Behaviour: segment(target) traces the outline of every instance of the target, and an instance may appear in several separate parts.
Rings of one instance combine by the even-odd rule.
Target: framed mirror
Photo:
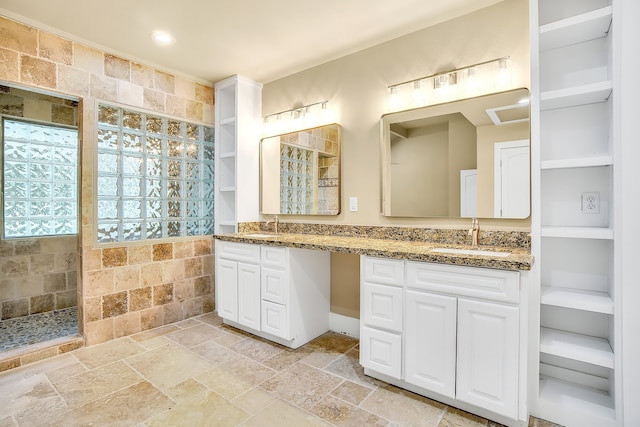
[[[261,139],[260,147],[260,161],[261,213],[266,214],[309,215],[338,215],[340,211],[340,125],[332,124]]]
[[[509,91],[384,115],[381,120],[382,214],[386,216],[413,217],[437,217],[462,218],[466,217],[523,219],[530,215],[530,152],[529,91],[524,89]]]

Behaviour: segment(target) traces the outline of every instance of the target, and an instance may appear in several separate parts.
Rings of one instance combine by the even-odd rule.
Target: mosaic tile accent
[[[77,307],[71,307],[66,309],[37,314],[6,320],[0,321],[0,352],[3,352],[65,336],[78,335],[78,314]]]

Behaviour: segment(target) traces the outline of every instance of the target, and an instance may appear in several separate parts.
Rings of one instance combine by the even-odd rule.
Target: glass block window
[[[78,221],[78,197],[77,180],[78,140],[77,129],[50,124],[43,124],[20,120],[6,118],[2,119],[3,140],[3,183],[4,201],[3,206],[4,238],[13,238],[76,234]]]
[[[208,127],[112,105],[98,104],[97,165],[97,239],[99,243],[117,242],[213,234],[214,154],[214,128]]]
[[[314,212],[314,151],[312,150],[285,144],[281,144],[280,149],[281,174],[280,177],[280,212],[288,214],[310,214]]]

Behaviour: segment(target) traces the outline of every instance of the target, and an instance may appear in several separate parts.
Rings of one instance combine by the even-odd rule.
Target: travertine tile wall
[[[213,309],[212,262],[212,238],[182,239],[169,242],[154,242],[107,247],[96,247],[94,233],[94,212],[95,100],[99,99],[121,103],[198,122],[213,123],[214,111],[214,91],[211,87],[97,50],[0,16],[0,80],[75,96],[80,99],[81,153],[81,219],[78,303],[81,319],[80,326],[88,346],[162,324],[166,324]]]
[[[77,280],[77,236],[64,236],[0,241],[0,311],[2,320],[67,308],[76,306]]]

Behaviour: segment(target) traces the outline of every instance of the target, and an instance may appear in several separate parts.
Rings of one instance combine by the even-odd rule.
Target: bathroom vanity
[[[360,254],[360,362],[369,376],[510,426],[527,426],[526,387],[527,294],[521,279],[522,272],[530,269],[532,260],[528,249],[496,247],[494,251],[460,248],[420,241],[351,237],[333,235],[244,233],[216,236],[216,305],[224,323],[295,349],[329,330],[330,251]]]
[[[361,256],[361,299],[360,360],[366,374],[439,401],[494,419],[495,413],[516,421],[518,417],[520,364],[519,358],[520,332],[520,308],[519,272]]]
[[[237,328],[271,340],[291,348],[296,348],[329,330],[330,254],[322,251],[215,240],[215,253],[216,306],[220,317],[228,324]]]

